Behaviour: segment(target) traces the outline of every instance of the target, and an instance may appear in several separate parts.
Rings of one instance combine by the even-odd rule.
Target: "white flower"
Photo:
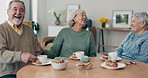
[[[57,20],[60,20],[61,13],[60,15],[59,13],[57,17],[57,15],[54,8],[52,8],[52,9],[48,11],[51,15],[54,15]]]
[[[55,9],[53,7],[52,9],[48,11],[51,15],[53,15],[55,11]]]

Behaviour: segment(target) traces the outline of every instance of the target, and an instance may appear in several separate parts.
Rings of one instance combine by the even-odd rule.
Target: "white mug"
[[[76,55],[77,58],[80,59],[84,56],[84,52],[82,51],[78,51],[73,54]]]
[[[108,59],[114,61],[116,61],[117,55],[117,53],[115,52],[109,52],[108,55]]]
[[[38,61],[43,62],[41,63],[46,63],[47,61],[47,55],[38,55],[37,57]]]

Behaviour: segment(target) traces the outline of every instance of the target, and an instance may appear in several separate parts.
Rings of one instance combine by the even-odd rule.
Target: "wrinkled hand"
[[[33,62],[36,60],[36,56],[30,53],[22,53],[21,55],[21,59],[24,63]]]

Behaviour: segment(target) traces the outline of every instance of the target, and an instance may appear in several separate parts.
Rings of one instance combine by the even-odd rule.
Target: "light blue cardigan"
[[[140,35],[136,35],[135,33],[131,32],[129,33],[120,45],[116,50],[117,53],[119,57],[126,59],[138,61],[146,63],[148,63],[148,31]]]

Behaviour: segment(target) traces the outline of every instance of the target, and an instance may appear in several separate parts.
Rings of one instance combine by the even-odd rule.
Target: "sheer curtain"
[[[38,7],[37,9],[38,5],[38,0],[23,0],[21,1],[25,1],[24,2],[26,6],[26,13],[24,21],[25,20],[31,20],[35,22],[37,22],[37,13]]]
[[[8,5],[11,0],[0,0],[0,10],[1,8],[0,15],[0,24],[4,22],[8,19],[7,12]]]
[[[32,11],[31,4],[31,0],[20,0],[23,1],[25,4],[26,9],[25,12],[25,16],[24,20],[32,20],[32,15],[31,11],[32,13],[31,9]]]

